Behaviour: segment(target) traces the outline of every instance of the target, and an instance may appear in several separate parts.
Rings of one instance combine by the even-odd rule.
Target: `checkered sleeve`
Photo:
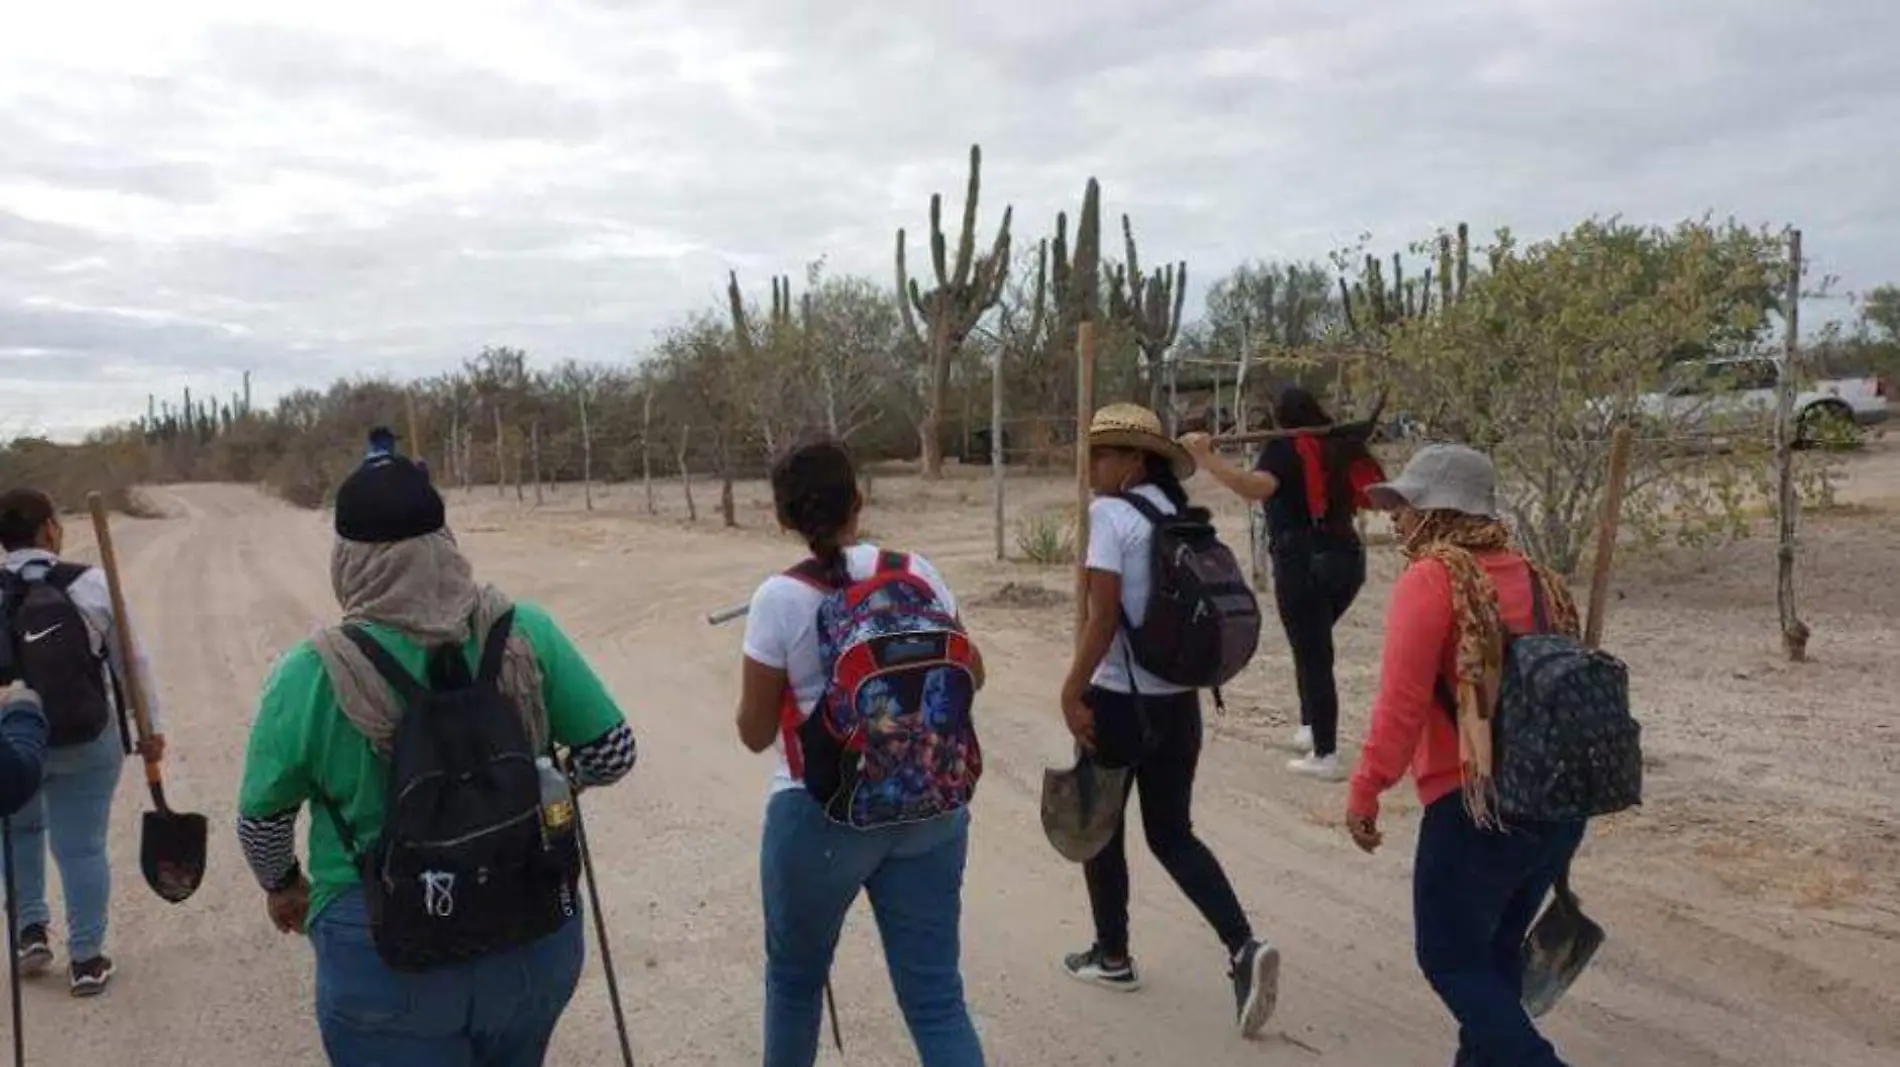
[[[295,849],[296,808],[276,815],[261,817],[240,817],[237,822],[237,836],[246,861],[259,884],[268,891],[274,891],[293,879],[299,870]]]
[[[574,748],[570,756],[576,779],[582,786],[594,787],[612,784],[627,775],[635,765],[637,754],[635,738],[629,726],[624,721],[594,741]]]

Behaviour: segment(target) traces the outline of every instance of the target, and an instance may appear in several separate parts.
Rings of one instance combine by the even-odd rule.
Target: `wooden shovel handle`
[[[150,739],[152,733],[143,680],[139,675],[139,659],[132,634],[122,589],[110,527],[108,511],[103,496],[96,490],[86,495],[103,571],[106,575],[113,615],[115,635],[119,642],[126,673],[123,688],[131,706],[138,739],[142,743]],[[146,758],[145,766],[147,784],[155,788],[161,785],[160,768],[157,760]]]

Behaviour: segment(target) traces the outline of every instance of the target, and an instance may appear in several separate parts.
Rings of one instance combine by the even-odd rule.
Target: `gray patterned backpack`
[[[1498,702],[1493,724],[1493,773],[1499,812],[1506,820],[1575,821],[1614,813],[1641,804],[1642,780],[1641,728],[1629,710],[1627,666],[1612,654],[1587,647],[1575,638],[1550,632],[1542,582],[1531,572],[1535,631],[1524,634],[1507,632]]]

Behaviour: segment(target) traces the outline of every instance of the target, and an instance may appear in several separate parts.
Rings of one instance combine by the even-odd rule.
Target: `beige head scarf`
[[[333,550],[331,568],[333,588],[343,614],[342,624],[324,628],[313,641],[329,675],[341,711],[385,758],[403,709],[398,696],[363,653],[343,634],[343,623],[372,622],[395,629],[421,645],[463,644],[473,632],[485,636],[498,618],[512,607],[512,601],[495,586],[475,583],[469,563],[446,528],[427,535],[390,543],[367,543],[338,539]],[[515,701],[536,752],[548,746],[541,672],[531,644],[518,628],[510,633],[499,681],[502,691]]]

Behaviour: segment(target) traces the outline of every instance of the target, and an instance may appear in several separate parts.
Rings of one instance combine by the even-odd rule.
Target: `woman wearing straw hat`
[[[1125,495],[1137,497],[1162,514],[1177,514],[1189,507],[1182,481],[1195,471],[1194,458],[1165,435],[1154,412],[1134,404],[1114,404],[1096,412],[1089,431],[1091,486],[1096,496],[1089,510],[1086,619],[1060,698],[1070,733],[1105,766],[1130,766],[1140,796],[1143,827],[1150,850],[1218,934],[1227,951],[1239,1026],[1248,1037],[1262,1028],[1277,1002],[1279,951],[1254,937],[1252,927],[1216,857],[1192,832],[1192,789],[1202,742],[1202,716],[1198,692],[1162,680],[1136,663],[1126,630],[1142,625],[1152,584],[1152,523]],[[1065,958],[1066,972],[1078,979],[1120,991],[1139,988],[1139,976],[1129,948],[1128,907],[1129,888],[1124,829],[1119,827],[1107,845],[1083,867],[1097,936],[1090,949]]]

